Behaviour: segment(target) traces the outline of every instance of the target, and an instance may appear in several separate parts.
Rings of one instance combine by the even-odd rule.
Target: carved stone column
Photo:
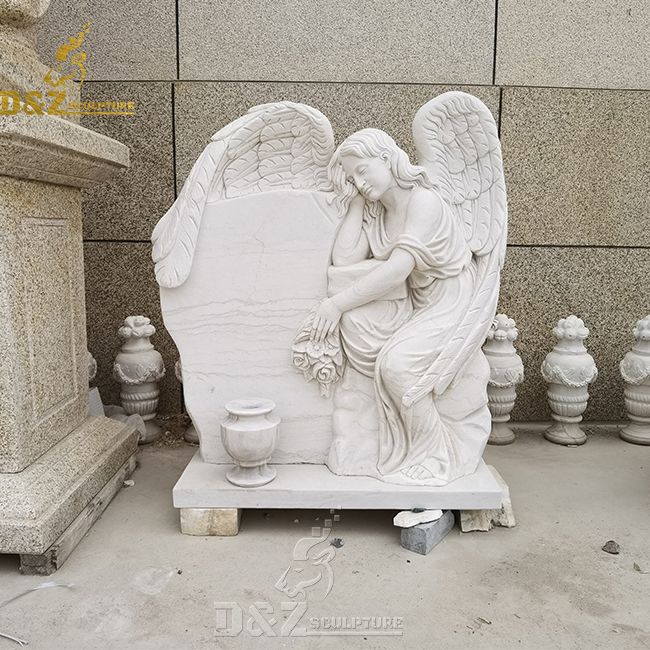
[[[101,493],[100,503],[107,503],[122,482],[121,477],[133,467],[138,434],[126,425],[104,417],[88,417],[87,402],[88,380],[81,213],[81,188],[90,187],[110,177],[113,172],[129,166],[128,147],[55,115],[20,112],[0,116],[0,307],[4,319],[0,331],[0,553],[21,553],[25,571],[47,573],[56,568],[65,558],[30,571],[24,558],[44,555],[75,521],[76,532],[84,528],[78,517],[94,521],[90,502]],[[43,15],[49,3],[45,0],[6,0],[0,4],[0,43],[6,45],[0,63],[2,90],[15,90],[22,97],[48,68],[38,63],[30,33],[31,25]]]

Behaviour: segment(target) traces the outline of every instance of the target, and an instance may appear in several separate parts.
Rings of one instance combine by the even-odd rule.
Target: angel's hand
[[[339,322],[342,314],[331,299],[329,298],[321,302],[315,314],[311,332],[311,339],[316,342],[320,342],[333,332],[336,326]]]
[[[352,210],[363,209],[365,203],[365,199],[361,193],[357,191],[356,195],[351,199],[349,208],[348,209],[348,214]]]

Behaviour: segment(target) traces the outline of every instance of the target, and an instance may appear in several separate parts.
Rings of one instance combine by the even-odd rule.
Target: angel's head
[[[357,132],[348,137],[340,144],[329,163],[328,172],[332,187],[336,194],[336,203],[343,214],[346,210],[350,201],[358,191],[370,204],[375,206],[376,210],[370,209],[371,213],[383,209],[379,204],[380,199],[391,187],[412,188],[416,186],[433,187],[425,169],[411,164],[407,155],[387,133],[378,129],[368,128]]]

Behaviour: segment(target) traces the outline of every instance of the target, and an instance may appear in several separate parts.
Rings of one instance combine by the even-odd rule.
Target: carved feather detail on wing
[[[488,108],[474,96],[462,92],[453,91],[438,96],[420,108],[414,119],[413,132],[420,164],[425,167],[438,187],[442,197],[451,207],[463,229],[477,265],[477,274],[471,301],[466,314],[441,353],[430,368],[404,397],[403,402],[406,407],[429,393],[442,394],[475,352],[482,345],[496,311],[499,291],[500,270],[504,261],[507,237],[507,203],[501,151],[496,124]]]
[[[200,226],[202,214],[207,198],[211,181],[222,157],[227,148],[225,142],[211,142],[204,150],[194,165],[177,200],[157,224],[152,234],[152,257],[155,264],[155,273],[158,284],[164,287],[177,287],[186,280],[191,268],[192,259]]]
[[[330,123],[322,113],[306,105],[289,102],[279,102],[253,107],[244,115],[216,133],[193,167],[177,200],[156,226],[152,234],[153,250],[152,256],[156,266],[156,278],[160,286],[171,288],[180,286],[189,275],[203,212],[207,203],[217,200],[234,198],[250,194],[285,189],[308,190],[323,190],[328,187],[327,166],[334,150],[334,138]]]
[[[504,232],[507,225],[506,195],[500,144],[496,124],[488,108],[474,96],[456,90],[438,96],[420,108],[413,121],[413,133],[420,164],[426,168],[432,178],[438,185],[443,198],[448,202],[465,228],[466,238],[473,252],[478,255],[484,255],[490,252],[498,242],[505,246]]]

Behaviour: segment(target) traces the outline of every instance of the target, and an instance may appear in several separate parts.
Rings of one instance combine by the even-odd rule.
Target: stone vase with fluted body
[[[579,425],[589,399],[588,386],[597,378],[598,372],[594,360],[585,348],[584,341],[588,336],[589,332],[582,320],[572,315],[559,321],[553,332],[558,341],[554,348],[546,357],[542,365],[541,370],[544,380],[549,384],[547,393],[554,423],[543,433],[546,439],[557,444],[568,445],[580,445],[586,443],[586,434]]]
[[[518,335],[515,321],[504,314],[498,314],[495,318],[483,346],[483,351],[490,365],[490,378],[487,389],[488,405],[492,418],[492,425],[488,444],[505,445],[514,442],[515,434],[509,425],[510,415],[515,403],[516,395],[516,386],[524,380],[524,369],[522,361],[515,349],[513,343]]]
[[[268,465],[277,442],[280,419],[271,414],[276,405],[272,400],[259,398],[246,398],[229,401],[224,407],[228,414],[221,424],[221,437],[224,447],[236,465],[227,472],[228,481],[240,487],[258,487],[270,482],[276,477],[276,470]]]
[[[645,445],[650,445],[650,314],[644,318],[638,321],[633,331],[636,341],[632,348],[625,356],[620,364],[620,371],[625,383],[624,395],[628,417],[631,421],[620,433],[620,437],[627,442]]]
[[[156,331],[149,318],[142,316],[130,316],[125,319],[124,324],[118,331],[118,335],[125,340],[115,360],[113,368],[113,378],[121,384],[120,396],[122,407],[128,415],[139,414],[145,422],[146,432],[140,437],[139,444],[145,444],[156,441],[161,436],[161,429],[154,421],[158,404],[159,396],[158,382],[166,374],[162,356],[154,348],[149,339]]]

